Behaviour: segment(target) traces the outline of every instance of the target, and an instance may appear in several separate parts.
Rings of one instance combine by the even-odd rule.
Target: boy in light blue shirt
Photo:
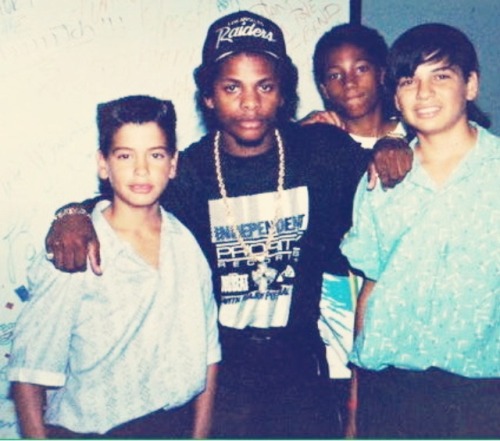
[[[388,81],[395,91],[395,102],[404,119],[416,132],[413,167],[403,183],[386,193],[378,188],[369,193],[360,185],[356,195],[353,227],[341,245],[352,266],[362,271],[366,278],[359,300],[356,321],[356,338],[350,359],[358,368],[359,405],[357,435],[364,438],[431,438],[498,437],[500,430],[500,198],[498,188],[500,171],[500,139],[483,128],[489,122],[474,104],[479,88],[479,66],[473,45],[461,31],[443,24],[426,24],[411,29],[397,39],[389,53]]]
[[[175,178],[177,163],[175,128],[176,118],[172,103],[147,96],[131,96],[98,105],[99,150],[97,157],[101,191],[113,200],[99,203],[91,215],[101,244],[104,275],[97,276],[91,272],[69,274],[58,271],[40,254],[29,271],[30,299],[18,320],[9,366],[9,378],[13,383],[13,393],[23,436],[36,438],[53,437],[112,437],[157,438],[189,436],[208,437],[217,363],[220,359],[217,323],[217,309],[212,291],[210,270],[203,254],[190,232],[172,215],[159,207],[159,199],[170,179]],[[189,404],[196,397],[193,412]]]

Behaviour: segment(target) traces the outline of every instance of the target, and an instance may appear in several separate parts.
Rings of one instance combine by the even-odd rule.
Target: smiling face
[[[273,133],[276,123],[278,111],[283,102],[280,86],[275,64],[269,56],[250,53],[240,53],[229,57],[223,61],[214,84],[212,96],[205,98],[205,105],[214,111],[222,132],[223,148],[229,153],[235,156],[255,156],[268,150],[274,145],[274,137]]]
[[[370,115],[375,112],[382,112],[382,91],[381,87],[383,75],[381,69],[372,63],[363,49],[351,44],[345,44],[330,50],[326,57],[323,81],[320,88],[323,98],[328,102],[332,109],[338,113],[343,120],[356,120]]]
[[[477,72],[472,72],[467,80],[463,77],[462,71],[456,66],[450,66],[446,60],[423,63],[417,67],[413,76],[400,78],[397,84],[395,99],[396,106],[402,113],[403,117],[407,123],[416,129],[418,133],[425,135],[439,134],[467,124],[468,120],[466,107],[467,102],[475,99],[478,92],[478,77]]]
[[[129,123],[122,126],[114,133],[108,157],[103,156],[102,152],[98,152],[98,174],[101,179],[108,179],[113,189],[113,203],[136,207],[148,207],[156,205],[169,180],[175,177],[177,160],[177,155],[173,156],[167,152],[167,140],[165,134],[156,122],[151,122],[142,124]]]

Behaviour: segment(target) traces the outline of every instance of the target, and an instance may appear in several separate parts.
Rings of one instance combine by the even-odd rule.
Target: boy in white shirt
[[[208,436],[217,363],[220,359],[217,323],[217,308],[213,296],[210,270],[203,254],[190,232],[173,215],[160,208],[159,199],[170,179],[175,178],[177,163],[175,127],[176,119],[173,103],[146,96],[131,96],[98,105],[99,149],[97,159],[102,193],[110,196],[111,200],[99,202],[92,214],[92,220],[100,240],[103,266],[107,268],[101,277],[91,272],[70,274],[58,271],[40,254],[29,272],[30,298],[18,321],[9,366],[9,375],[23,436],[36,438],[55,437],[153,437]],[[191,410],[188,404],[196,396],[193,425],[188,420]]]

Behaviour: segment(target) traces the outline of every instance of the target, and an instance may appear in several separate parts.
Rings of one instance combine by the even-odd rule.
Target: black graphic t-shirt
[[[255,328],[287,328],[316,335],[322,275],[325,271],[335,274],[346,274],[347,262],[339,250],[340,240],[351,224],[352,202],[357,183],[366,169],[370,152],[361,148],[344,132],[332,126],[318,125],[302,127],[295,124],[289,124],[280,128],[285,150],[285,183],[283,192],[277,193],[279,159],[276,148],[256,157],[238,158],[221,152],[222,174],[227,191],[232,220],[220,194],[215,171],[213,152],[213,134],[208,135],[181,153],[178,177],[170,183],[163,204],[184,222],[197,237],[210,263],[213,272],[215,293],[219,306],[219,320],[221,325],[234,329]],[[276,220],[276,231],[269,245],[268,257],[262,264],[249,257],[235,235],[233,228],[237,228],[245,243],[256,254],[263,252],[273,220]]]

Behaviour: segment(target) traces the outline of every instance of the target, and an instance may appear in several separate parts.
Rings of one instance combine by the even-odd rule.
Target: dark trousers
[[[325,407],[328,413],[328,418],[335,422],[338,426],[340,431],[340,435],[345,434],[348,421],[348,404],[350,397],[350,393],[351,379],[331,379],[328,381],[327,392],[327,403]]]
[[[366,438],[500,438],[500,379],[470,379],[433,368],[423,371],[412,371],[393,368],[388,368],[379,372],[358,369],[358,437]]]
[[[193,424],[193,419],[192,406],[189,404],[178,408],[166,411],[160,410],[130,421],[118,426],[103,434],[91,433],[81,433],[73,432],[60,426],[47,426],[48,438],[59,439],[174,439],[191,438]]]
[[[218,388],[215,404],[214,424],[212,432],[214,438],[243,438],[264,439],[281,438],[330,438],[340,436],[337,420],[329,418],[327,380],[320,378],[317,373],[317,365],[313,357],[303,353],[288,340],[273,336],[269,337],[264,333],[251,334],[235,331],[234,335],[227,335],[223,332],[221,336],[223,351],[223,360],[219,367]]]

